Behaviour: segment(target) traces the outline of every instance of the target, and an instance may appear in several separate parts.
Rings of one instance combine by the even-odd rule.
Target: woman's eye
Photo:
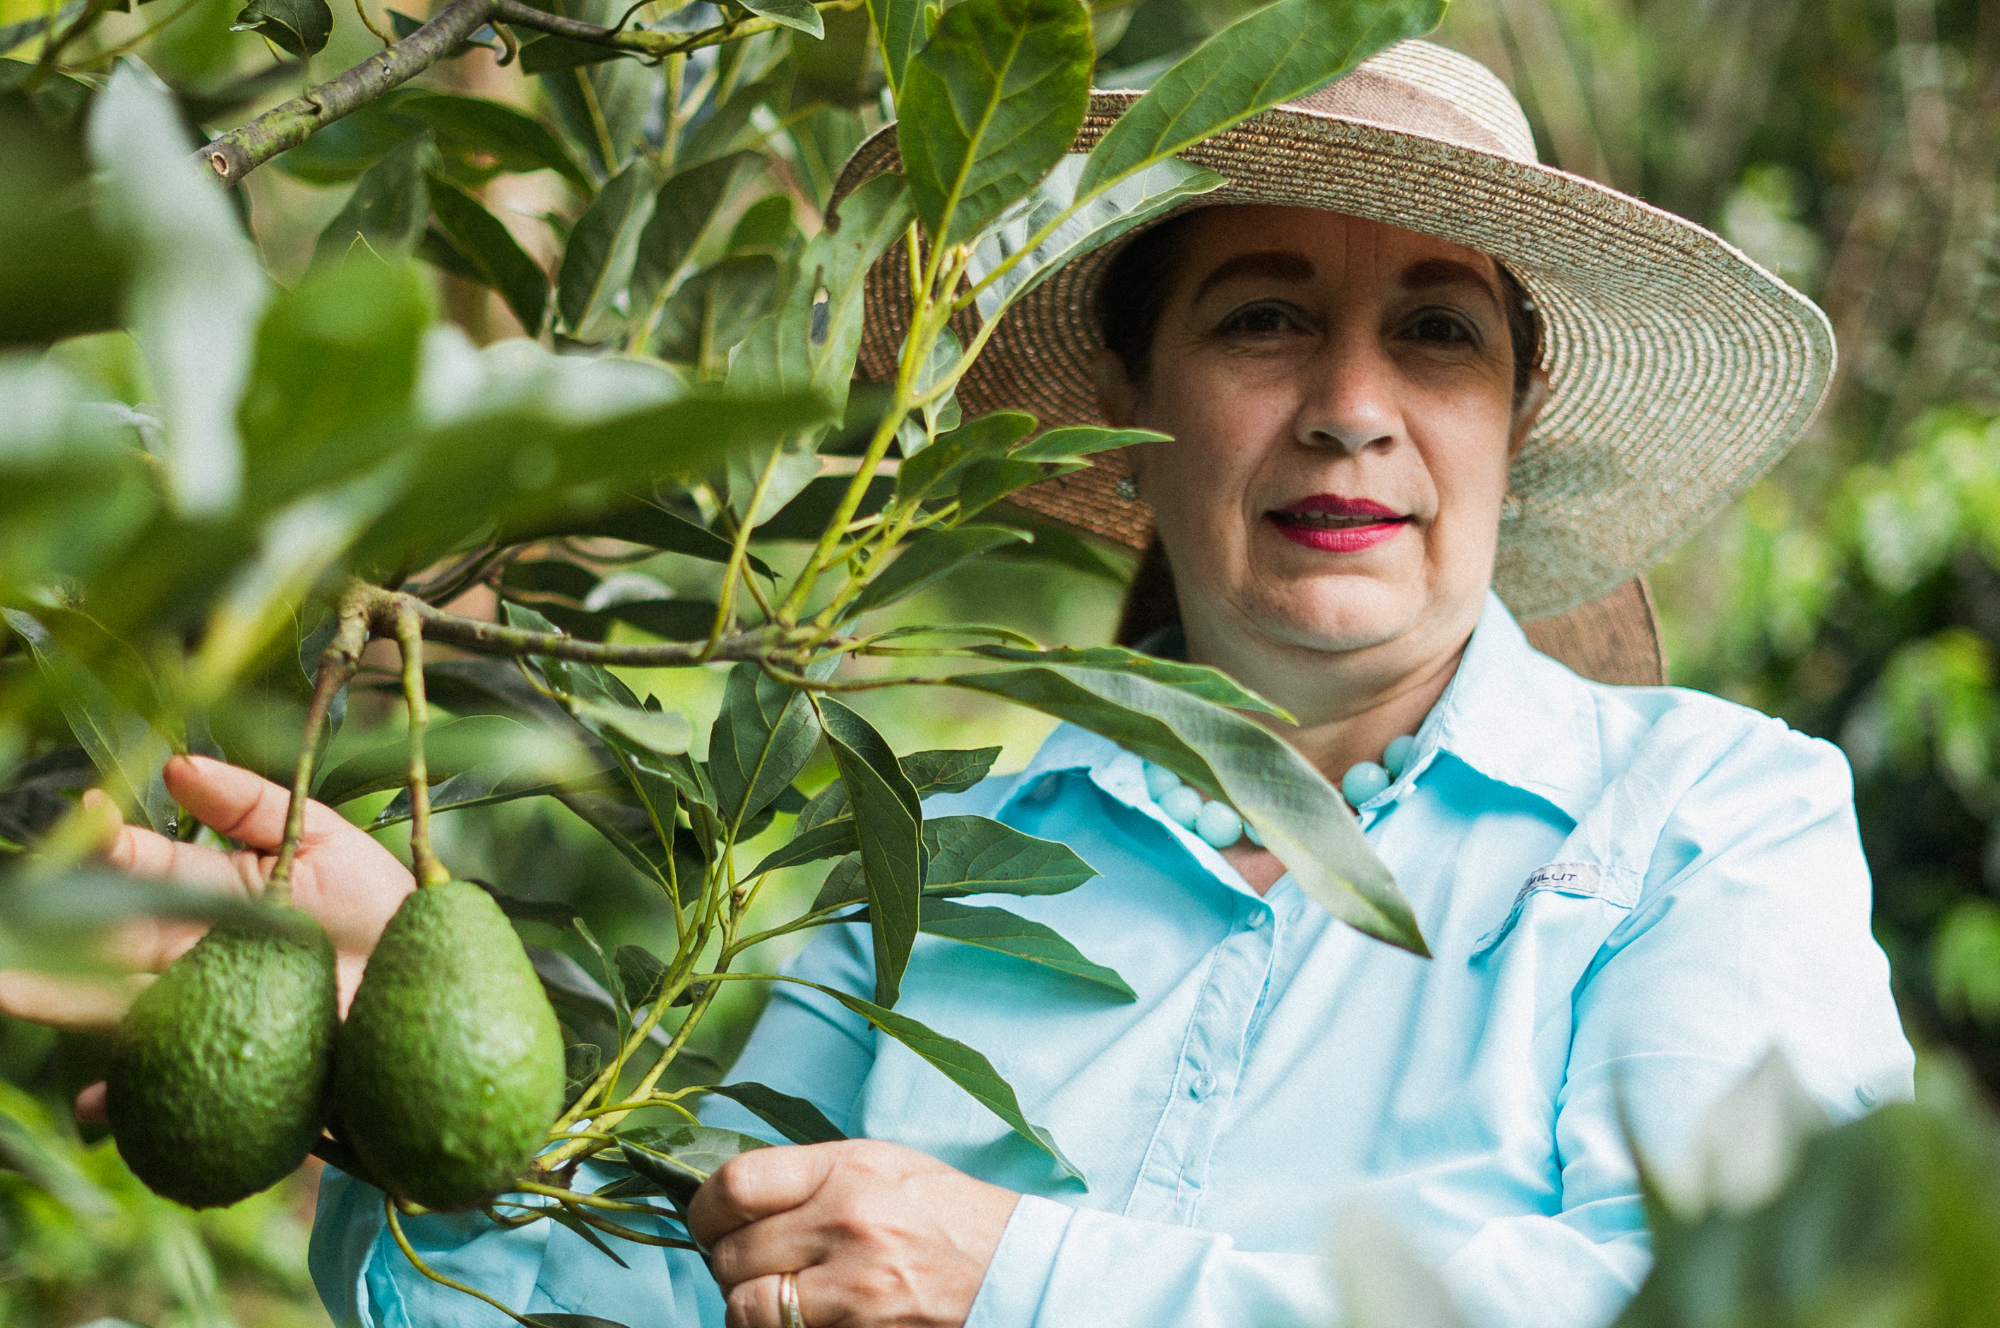
[[[1296,330],[1300,325],[1298,318],[1282,305],[1253,305],[1234,312],[1224,319],[1219,331],[1225,335],[1268,335]]]
[[[1461,319],[1449,314],[1434,312],[1420,315],[1409,326],[1408,334],[1412,339],[1430,342],[1467,344],[1476,343],[1477,339],[1470,327]]]

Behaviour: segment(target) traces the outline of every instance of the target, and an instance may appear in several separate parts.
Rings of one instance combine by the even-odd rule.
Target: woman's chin
[[[1346,653],[1385,645],[1404,637],[1420,626],[1427,600],[1422,587],[1361,575],[1319,576],[1281,596],[1266,597],[1251,609],[1266,636],[1294,647],[1329,653]]]

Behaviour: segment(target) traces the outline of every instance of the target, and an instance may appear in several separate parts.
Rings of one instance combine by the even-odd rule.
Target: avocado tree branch
[[[583,663],[633,667],[675,667],[713,661],[751,660],[761,663],[803,663],[805,652],[816,646],[839,646],[841,642],[811,629],[762,627],[724,634],[711,649],[708,641],[646,645],[618,645],[588,641],[564,635],[510,627],[447,613],[410,596],[409,609],[422,624],[424,638],[481,652],[514,656],[537,655]]]
[[[291,873],[302,837],[305,807],[310,791],[320,734],[337,695],[357,671],[370,632],[365,599],[352,592],[343,597],[337,611],[338,629],[318,662],[315,688],[307,712],[301,750],[296,769],[280,853],[266,885],[266,898],[279,906],[289,902]]]
[[[413,33],[331,80],[216,138],[196,152],[223,182],[233,184],[271,158],[299,144],[316,131],[370,103],[438,63],[493,18],[499,0],[455,0]]]

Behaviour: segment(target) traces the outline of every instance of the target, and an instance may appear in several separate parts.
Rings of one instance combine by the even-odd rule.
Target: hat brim
[[[1221,173],[1230,183],[1188,206],[1256,202],[1335,211],[1426,233],[1499,258],[1520,279],[1542,314],[1551,402],[1510,469],[1512,501],[1500,531],[1494,586],[1520,619],[1540,619],[1602,599],[1665,556],[1771,467],[1808,424],[1825,396],[1836,363],[1832,328],[1818,307],[1712,232],[1582,177],[1346,116],[1286,107],[1268,111],[1184,153],[1183,160]],[[1034,412],[1044,426],[1098,422],[1091,362],[1101,346],[1090,307],[1096,279],[1117,245],[1075,259],[1010,309],[957,390],[968,415],[1007,407]],[[1125,459],[1107,452],[1095,468],[1022,491],[1016,504],[1048,520],[1137,549],[1151,538],[1150,512],[1115,492]],[[907,266],[898,248],[871,270],[859,372],[890,378],[908,315]],[[843,172],[834,198],[898,163],[893,124],[861,145]],[[1139,92],[1096,92],[1075,150],[1087,151]]]

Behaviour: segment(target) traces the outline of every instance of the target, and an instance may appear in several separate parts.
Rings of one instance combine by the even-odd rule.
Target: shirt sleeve
[[[724,1310],[712,1277],[692,1253],[624,1242],[609,1242],[629,1267],[621,1268],[583,1237],[547,1221],[507,1231],[477,1213],[404,1218],[402,1227],[421,1257],[438,1273],[477,1288],[521,1313],[579,1313],[638,1328],[660,1323],[720,1325]],[[423,1276],[397,1246],[385,1223],[382,1192],[344,1173],[328,1168],[322,1179],[311,1243],[310,1273],[329,1313],[338,1328],[511,1328],[511,1318],[467,1295]],[[779,984],[729,1079],[752,1080],[811,1101],[844,1130],[875,1046],[869,1026],[826,997],[791,984]],[[853,990],[867,961],[847,926],[822,932],[786,969],[827,985]],[[704,1117],[715,1124],[776,1140],[768,1125],[730,1101],[716,1098]],[[587,1173],[595,1185],[605,1184],[623,1172],[601,1167]],[[664,1222],[653,1224],[654,1234],[681,1234]]]

